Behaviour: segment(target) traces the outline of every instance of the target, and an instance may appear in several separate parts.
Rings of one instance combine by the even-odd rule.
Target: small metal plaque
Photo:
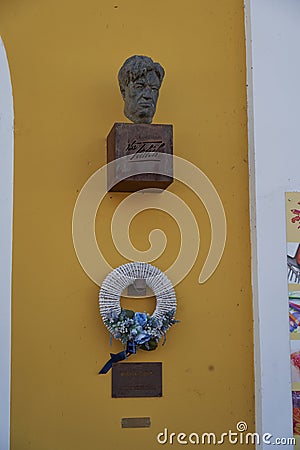
[[[131,363],[123,362],[112,365],[112,398],[152,397],[162,397],[162,362]]]
[[[150,417],[136,417],[132,418],[122,418],[122,420],[121,424],[122,428],[149,428],[151,425]]]

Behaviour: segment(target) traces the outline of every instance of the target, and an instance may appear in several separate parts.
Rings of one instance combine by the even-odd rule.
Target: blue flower
[[[134,317],[135,319],[135,321],[138,325],[143,326],[146,324],[147,320],[147,315],[144,313],[136,312]]]
[[[135,339],[135,341],[137,345],[141,345],[150,340],[151,339],[151,335],[144,333],[140,333]]]

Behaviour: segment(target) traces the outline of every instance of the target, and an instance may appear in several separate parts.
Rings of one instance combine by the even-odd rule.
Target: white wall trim
[[[260,338],[259,308],[258,295],[258,269],[257,246],[256,209],[256,182],[255,159],[254,136],[254,120],[253,87],[253,81],[252,72],[253,70],[252,55],[251,16],[250,11],[250,0],[245,0],[244,5],[245,11],[244,15],[246,44],[246,75],[247,97],[248,133],[249,188],[250,212],[250,227],[251,249],[251,261],[253,311],[254,355],[254,371],[255,393],[255,414],[256,432],[261,435],[263,430],[262,423],[262,409],[261,386],[261,360],[260,349],[261,345]]]
[[[14,119],[12,89],[9,68],[4,45],[0,36],[0,446],[1,450],[9,450],[10,446],[10,388],[11,366],[11,292],[12,270],[12,239],[13,217],[13,179],[14,133]]]
[[[247,63],[248,103],[250,195],[253,297],[255,362],[256,427],[259,434],[270,433],[275,438],[291,438],[293,433],[292,414],[289,323],[288,318],[288,297],[286,241],[285,192],[300,191],[299,170],[300,159],[299,152],[299,112],[300,96],[299,81],[300,65],[298,45],[300,38],[300,0],[245,0],[245,16]],[[293,449],[293,445],[282,445],[275,448]],[[269,444],[262,444],[256,448],[266,449],[271,448]]]

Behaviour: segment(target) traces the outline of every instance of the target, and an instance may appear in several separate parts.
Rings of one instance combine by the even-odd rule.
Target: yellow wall
[[[5,0],[0,3],[0,31],[7,50],[12,76],[15,107],[15,186],[13,292],[12,413],[11,450],[78,450],[158,448],[155,435],[165,427],[174,432],[225,432],[241,420],[247,421],[250,430],[254,428],[252,313],[251,308],[245,62],[243,0],[189,0],[182,2],[171,0],[144,2],[133,0],[87,0],[82,2],[67,0]],[[126,121],[122,113],[122,102],[116,79],[117,71],[125,59],[132,54],[145,54],[160,62],[167,70],[161,91],[155,123],[174,123],[175,153],[197,165],[213,182],[221,197],[227,215],[228,235],[224,255],[216,272],[205,284],[199,286],[197,279],[206,257],[210,242],[209,219],[203,206],[188,188],[176,181],[169,189],[190,205],[198,221],[201,232],[201,250],[195,266],[177,288],[179,324],[169,332],[166,346],[150,354],[140,351],[131,361],[162,361],[164,397],[160,399],[110,399],[110,375],[97,376],[110,351],[108,334],[98,315],[98,288],[86,275],[79,264],[72,243],[71,227],[72,213],[78,193],[89,176],[106,163],[105,138],[114,122]],[[131,225],[132,242],[140,249],[147,249],[149,231],[154,227],[164,229],[168,237],[167,253],[153,263],[164,271],[174,259],[179,245],[179,233],[175,222],[163,212],[147,211],[139,215]],[[105,199],[97,217],[97,236],[104,254],[114,268],[127,261],[113,249],[109,228],[110,219],[115,207],[126,194],[113,193]],[[121,417],[151,416],[152,425],[148,430],[121,430]],[[112,351],[121,351],[120,343],[114,342]],[[150,310],[153,305],[142,303]],[[136,302],[130,305],[137,311]]]

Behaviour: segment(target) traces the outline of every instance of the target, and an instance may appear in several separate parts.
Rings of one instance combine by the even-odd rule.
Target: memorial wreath
[[[124,350],[117,354],[111,354],[111,358],[104,366],[99,373],[107,373],[112,366],[112,363],[120,361],[126,358],[131,354],[135,354],[138,348],[149,351],[156,349],[159,341],[163,336],[165,344],[166,333],[171,326],[179,321],[175,320],[176,304],[176,297],[174,289],[171,283],[165,274],[157,268],[147,263],[139,262],[132,262],[123,265],[112,271],[105,279],[101,287],[99,298],[100,313],[103,321],[113,338],[121,341],[124,346]],[[148,287],[152,290],[156,298],[156,306],[155,311],[151,314],[139,312],[123,309],[120,304],[120,298],[123,291],[138,279],[143,279]]]

